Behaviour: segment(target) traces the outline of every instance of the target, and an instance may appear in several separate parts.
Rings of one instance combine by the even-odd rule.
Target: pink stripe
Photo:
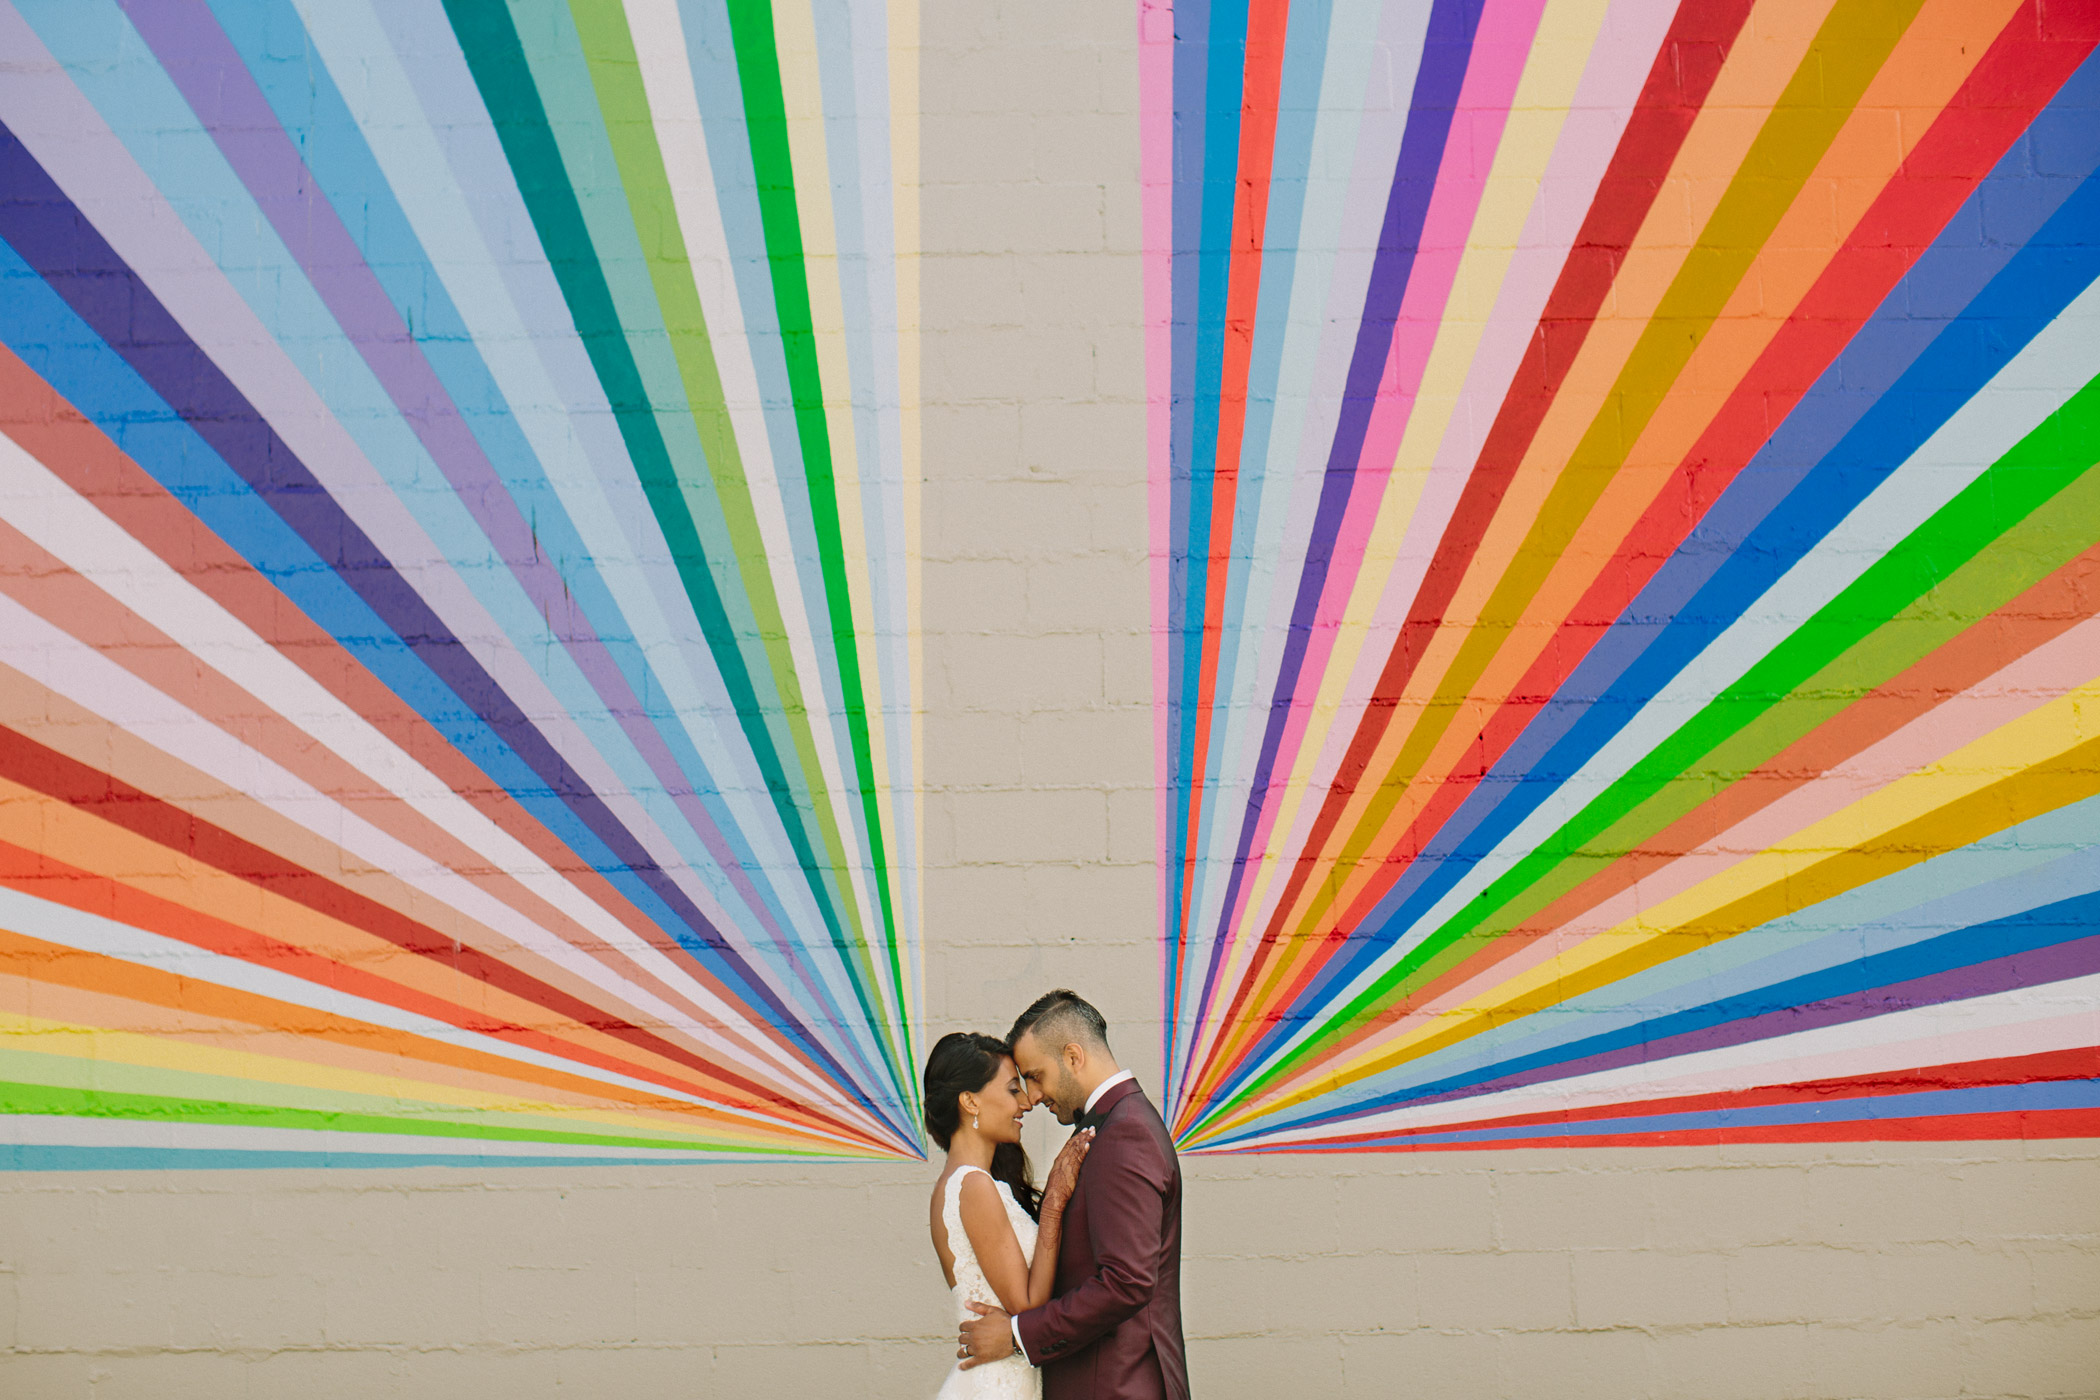
[[[1148,491],[1154,737],[1156,878],[1163,994],[1168,994],[1166,952],[1175,927],[1169,896],[1171,790],[1169,782],[1170,728],[1170,630],[1168,612],[1171,516],[1170,430],[1173,62],[1173,0],[1141,0],[1139,19],[1140,133]],[[1163,1026],[1163,1056],[1174,1035],[1171,1022]]]
[[[2094,1013],[2088,1011],[2005,1024],[1949,1030],[1944,1019],[1903,1040],[1870,1042],[1801,1057],[1795,1037],[1783,1036],[1755,1043],[1766,1053],[1754,1061],[1691,1073],[1668,1074],[1630,1083],[1614,1080],[1611,1087],[1584,1090],[1566,1086],[1580,1081],[1564,1081],[1534,1089],[1506,1091],[1472,1099],[1373,1116],[1346,1124],[1349,1134],[1390,1128],[1451,1127],[1506,1116],[1558,1110],[1567,1111],[1689,1095],[1741,1092],[1774,1086],[2082,1048],[2091,1044],[2097,1028]],[[1850,1024],[1863,1028],[1875,1027],[1877,1017]],[[1932,1007],[1958,1013],[1961,1002]],[[1668,1070],[1671,1060],[1655,1062],[1656,1070]]]
[[[1918,718],[1828,774],[1811,781],[1549,935],[1538,939],[1420,1008],[1424,1016],[1459,1006],[1609,929],[1728,870],[1831,815],[2049,703],[2092,678],[2093,658],[2100,653],[2100,617],[2075,627]]]
[[[1280,741],[1271,790],[1279,793],[1293,773],[1313,705],[1326,673],[1339,627],[1363,564],[1365,547],[1389,481],[1400,440],[1458,268],[1545,0],[1491,0],[1483,15],[1422,233],[1422,243],[1408,282],[1351,495],[1340,526],[1298,684]],[[1266,851],[1280,801],[1263,802],[1251,850]],[[1254,881],[1244,881],[1230,926],[1236,936],[1242,931],[1238,922]]]
[[[1676,10],[1676,0],[1617,0],[1602,27],[1482,338],[1422,496],[1415,509],[1343,698],[1341,714],[1359,715],[1374,688],[1480,450],[1497,408],[1506,394],[1623,131]],[[1353,737],[1353,726],[1339,723],[1330,729],[1313,773],[1313,787],[1323,792],[1333,781]],[[1284,886],[1278,881],[1267,890],[1260,910],[1234,910],[1234,928],[1266,926]],[[1301,849],[1318,814],[1318,803],[1303,803],[1284,849]],[[1268,849],[1268,829],[1262,828],[1255,849]],[[1264,810],[1264,822],[1273,821],[1273,804]]]

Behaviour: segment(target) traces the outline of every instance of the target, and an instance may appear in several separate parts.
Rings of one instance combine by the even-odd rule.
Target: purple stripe
[[[1864,1020],[1886,1014],[2048,984],[2100,972],[2100,935],[2009,955],[1865,991],[1791,1007],[1531,1070],[1407,1102],[1409,1108],[1468,1099],[1496,1092]],[[1389,1105],[1333,1118],[1336,1123],[1392,1109]]]
[[[1170,508],[1167,618],[1169,670],[1166,697],[1171,752],[1168,777],[1174,801],[1167,936],[1170,962],[1164,982],[1169,1033],[1178,1013],[1187,932],[1180,912],[1185,899],[1191,786],[1195,769],[1182,735],[1188,727],[1181,698],[1187,672],[1201,660],[1188,654],[1187,633],[1191,569],[1208,563],[1191,538],[1197,303],[1204,161],[1207,135],[1204,103],[1210,55],[1210,0],[1183,0],[1174,7],[1172,205],[1170,224]]]
[[[122,5],[388,396],[607,708],[772,939],[785,947],[785,936],[608,649],[593,629],[437,374],[215,17],[201,0],[122,0]]]
[[[720,964],[712,969],[685,947],[671,953],[704,977],[719,977],[732,993],[763,1009],[825,1071],[851,1083],[824,1045],[818,1044],[634,838],[326,489],[50,177],[10,129],[0,123],[0,235],[139,376],[395,633],[405,646],[513,752],[619,863],[680,918]]]
[[[1358,332],[1282,662],[1249,795],[1205,979],[1205,1002],[1215,987],[1225,943],[1224,926],[1236,904],[1309,641],[1313,616],[1332,562],[1331,547],[1355,487],[1361,453],[1446,144],[1485,0],[1438,0],[1431,15]]]

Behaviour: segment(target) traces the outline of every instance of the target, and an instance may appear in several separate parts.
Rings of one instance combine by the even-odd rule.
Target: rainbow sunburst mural
[[[0,986],[0,1167],[671,1160],[739,1154],[914,1155],[918,884],[914,675],[917,289],[913,281],[917,16],[912,5],[360,0],[23,0],[0,11]]]
[[[1184,1145],[1215,1150],[1336,1150],[2100,1133],[2100,245],[2100,4],[2078,0],[1150,0],[1141,13],[1155,619],[1169,1114]]]

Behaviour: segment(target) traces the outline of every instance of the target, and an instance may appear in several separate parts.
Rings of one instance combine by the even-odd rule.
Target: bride
[[[995,1305],[1012,1315],[1044,1305],[1051,1297],[1064,1209],[1091,1140],[1090,1133],[1075,1134],[1058,1157],[1040,1194],[1034,1187],[1020,1142],[1022,1119],[1031,1106],[1005,1042],[986,1035],[954,1032],[936,1043],[925,1066],[925,1128],[947,1154],[946,1165],[933,1190],[929,1212],[932,1243],[954,1298],[958,1323],[974,1320],[970,1302]],[[1033,1400],[1040,1395],[1040,1377],[1018,1351],[1002,1359],[966,1370],[960,1363],[947,1377],[936,1400]]]

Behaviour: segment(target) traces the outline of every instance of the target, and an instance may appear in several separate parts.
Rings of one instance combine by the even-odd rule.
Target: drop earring
[[[972,1124],[973,1131],[979,1129],[979,1123],[978,1116],[973,1113]]]

